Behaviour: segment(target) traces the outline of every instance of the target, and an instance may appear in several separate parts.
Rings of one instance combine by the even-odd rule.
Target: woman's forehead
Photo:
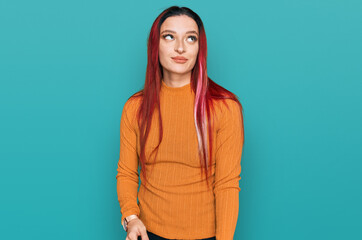
[[[162,32],[167,30],[171,32],[178,33],[186,33],[189,31],[196,31],[198,34],[198,27],[195,21],[191,18],[187,16],[183,15],[179,16],[173,16],[169,17],[162,23],[160,31]]]

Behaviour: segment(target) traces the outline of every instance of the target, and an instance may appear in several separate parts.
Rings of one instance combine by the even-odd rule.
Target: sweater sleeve
[[[133,103],[128,100],[124,105],[121,117],[120,126],[120,155],[118,163],[116,179],[117,179],[117,193],[122,215],[121,222],[123,223],[124,218],[130,215],[135,214],[139,217],[140,210],[137,202],[138,188],[139,183],[138,162],[138,155],[136,149],[137,140],[135,128],[132,123],[134,123],[133,118],[134,116],[129,115],[129,109],[133,108]]]
[[[233,240],[235,230],[238,216],[239,206],[239,195],[240,189],[239,184],[241,169],[241,161],[243,142],[243,137],[244,133],[243,128],[242,114],[238,105],[235,101],[227,99],[225,103],[228,103],[229,109],[224,105],[217,135],[215,177],[214,193],[215,197],[216,217],[216,240]]]

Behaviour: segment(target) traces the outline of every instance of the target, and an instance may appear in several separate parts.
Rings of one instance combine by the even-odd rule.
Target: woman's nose
[[[181,53],[185,51],[185,48],[182,40],[177,40],[176,43],[175,47],[175,51],[178,51],[176,52]]]

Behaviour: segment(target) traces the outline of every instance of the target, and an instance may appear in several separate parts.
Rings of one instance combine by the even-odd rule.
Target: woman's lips
[[[189,59],[187,59],[183,57],[172,57],[173,60],[177,63],[184,63]]]

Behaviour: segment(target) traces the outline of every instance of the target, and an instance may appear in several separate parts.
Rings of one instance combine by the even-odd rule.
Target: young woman
[[[157,17],[152,26],[148,40],[148,61],[144,88],[130,97],[124,105],[121,118],[120,155],[117,171],[117,192],[122,214],[122,223],[127,233],[126,240],[171,239],[203,239],[232,240],[238,217],[242,147],[244,142],[242,107],[236,95],[215,83],[208,77],[206,64],[207,48],[205,31],[200,17],[189,8],[173,6],[165,10]],[[139,179],[138,167],[141,167],[141,185],[138,193]]]

